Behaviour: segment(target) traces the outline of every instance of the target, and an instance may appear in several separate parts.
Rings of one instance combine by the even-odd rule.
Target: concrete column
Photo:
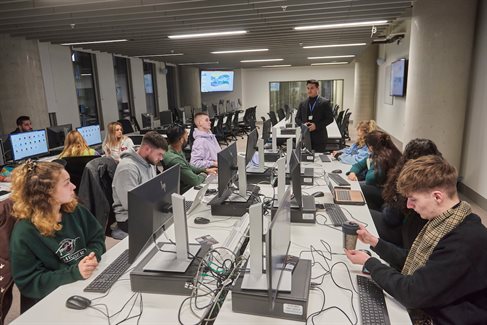
[[[199,69],[198,67],[184,66],[180,68],[180,80],[179,78],[180,92],[181,106],[185,106],[189,105],[195,108],[201,107],[201,102]]]
[[[404,143],[418,137],[428,138],[434,141],[447,160],[458,168],[461,161],[465,114],[467,106],[467,99],[471,58],[473,43],[477,3],[476,0],[424,0],[415,2],[411,24],[410,55],[406,99]]]
[[[373,119],[374,117],[375,100],[377,67],[376,62],[378,51],[378,45],[369,45],[365,51],[355,59],[355,71],[354,80],[355,86],[353,111],[351,118],[354,122],[354,127],[359,121]]]
[[[49,126],[49,120],[43,81],[40,56],[38,46],[38,41],[12,37],[0,34],[0,115],[0,130],[3,136],[16,129],[16,118],[21,115],[29,115],[34,129],[40,129]]]

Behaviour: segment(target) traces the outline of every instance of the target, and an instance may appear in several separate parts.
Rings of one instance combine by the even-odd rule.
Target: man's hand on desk
[[[357,181],[358,180],[356,174],[352,172],[350,172],[347,176],[349,180],[353,181]]]
[[[94,252],[92,252],[87,256],[86,256],[79,262],[78,266],[80,273],[83,278],[84,279],[88,279],[92,274],[98,265],[98,262],[96,256]]]
[[[365,263],[370,257],[366,252],[358,250],[349,250],[345,249],[345,255],[346,253],[348,259],[354,264],[360,265],[364,265]]]
[[[214,167],[210,167],[212,168],[207,168],[205,171],[207,175],[216,175],[218,170],[218,168]]]

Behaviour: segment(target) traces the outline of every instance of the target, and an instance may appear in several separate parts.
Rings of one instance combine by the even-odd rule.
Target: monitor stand
[[[264,161],[267,162],[274,162],[278,160],[280,156],[279,150],[277,148],[277,128],[273,126],[272,129],[272,149],[270,150],[265,150],[264,153]]]
[[[171,272],[184,273],[192,262],[193,258],[187,256],[190,254],[196,257],[201,247],[200,244],[189,244],[188,250],[189,254],[186,254],[186,258],[177,258],[175,246],[171,243],[167,242],[157,243],[159,248],[167,252],[158,251],[153,257],[143,268],[144,271],[163,272]]]

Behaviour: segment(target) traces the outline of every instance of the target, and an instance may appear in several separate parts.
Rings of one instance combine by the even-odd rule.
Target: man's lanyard
[[[312,115],[315,108],[316,103],[317,103],[318,98],[317,96],[312,106],[309,102],[308,104],[310,111],[311,115]]]

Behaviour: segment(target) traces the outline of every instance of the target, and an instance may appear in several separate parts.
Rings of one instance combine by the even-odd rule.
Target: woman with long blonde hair
[[[132,140],[128,137],[123,134],[123,129],[121,123],[117,122],[112,122],[107,125],[106,134],[105,138],[102,145],[105,155],[113,158],[118,162],[122,153],[123,152],[133,147],[134,145]]]
[[[357,133],[357,137],[356,142],[349,147],[347,147],[341,150],[332,152],[332,156],[338,160],[343,163],[352,165],[368,157],[369,152],[367,146],[365,142],[365,137],[371,132],[377,129],[376,121],[372,120],[365,120],[359,122],[356,129]]]
[[[99,155],[95,150],[89,147],[80,132],[76,130],[71,130],[66,136],[64,144],[64,148],[59,157],[60,158],[66,157],[85,156],[90,156]]]
[[[21,293],[21,312],[23,312],[61,285],[89,278],[97,266],[101,256],[105,251],[105,243],[104,232],[96,218],[84,207],[78,203],[74,193],[75,186],[71,183],[69,175],[61,164],[53,162],[34,162],[30,160],[16,168],[12,173],[11,195],[13,202],[12,214],[18,221],[15,225],[10,238],[10,252],[12,275],[15,282]]]

